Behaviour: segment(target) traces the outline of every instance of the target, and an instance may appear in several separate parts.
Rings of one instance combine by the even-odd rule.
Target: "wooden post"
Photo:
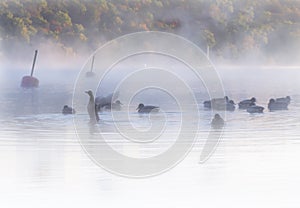
[[[35,53],[32,67],[31,72],[31,78],[33,75],[35,65],[38,52],[38,50],[35,50]]]
[[[210,48],[208,44],[207,47],[207,54],[206,54],[208,59],[210,59]]]
[[[94,61],[95,57],[94,55],[92,59],[91,72],[93,71]]]
[[[90,71],[87,71],[86,73],[86,77],[94,77],[95,75],[95,73],[93,71],[95,58],[95,54],[94,56],[93,54],[91,67]]]

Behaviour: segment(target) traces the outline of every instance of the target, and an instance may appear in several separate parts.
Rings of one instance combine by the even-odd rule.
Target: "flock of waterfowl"
[[[219,110],[234,111],[236,107],[235,108],[236,105],[234,101],[229,99],[227,95],[223,98],[215,98],[211,100],[205,101],[203,102],[205,108]],[[280,98],[270,99],[268,104],[268,108],[270,111],[283,110],[287,110],[291,100],[290,96],[285,96],[287,97]],[[263,113],[263,112],[265,108],[261,106],[256,105],[256,98],[252,97],[251,99],[244,100],[238,103],[239,109],[243,109],[250,113]]]
[[[91,122],[99,122],[99,117],[98,112],[105,110],[113,110],[120,111],[123,104],[119,100],[113,101],[113,93],[105,97],[97,97],[95,98],[92,91],[89,90],[85,92],[89,95],[89,101],[87,107],[87,111],[89,115]],[[223,98],[216,98],[209,100],[203,102],[204,108],[222,111],[233,111],[236,109],[236,105],[234,101],[229,99],[227,95]],[[251,99],[247,99],[239,102],[238,105],[239,109],[245,110],[249,113],[263,113],[265,108],[261,106],[256,105],[256,98],[252,97]],[[268,105],[268,109],[271,111],[284,110],[288,110],[288,106],[291,100],[290,96],[280,98],[270,99]],[[140,103],[136,109],[138,113],[145,114],[150,113],[159,112],[160,108],[157,106],[145,105]],[[215,114],[215,115],[211,122],[211,126],[214,128],[222,128],[225,123],[219,114]],[[65,105],[62,111],[63,114],[72,114],[76,113],[75,109]]]
[[[90,90],[89,90],[85,92],[89,95],[89,102],[87,106],[87,111],[92,122],[97,122],[99,121],[99,117],[98,112],[100,112],[104,110],[111,110],[120,111],[123,105],[120,100],[116,100],[115,102],[112,102],[113,98],[113,94],[111,94],[105,97],[97,97],[95,98],[92,91]],[[138,113],[152,113],[160,111],[158,106],[143,105],[145,104],[140,103],[136,109]],[[75,114],[76,112],[74,108],[67,106],[69,105],[65,105],[62,110],[62,114]]]
[[[234,101],[229,99],[227,95],[223,98],[217,98],[206,101],[203,102],[205,108],[210,109],[219,110],[234,111],[236,107]],[[245,110],[249,113],[251,114],[258,113],[263,113],[263,112],[265,108],[261,106],[256,105],[256,98],[252,97],[251,99],[244,100],[238,103],[239,109]],[[279,98],[274,98],[276,99],[271,98],[269,101],[268,106],[269,111],[286,110],[288,110],[288,104],[289,106],[291,100],[290,96],[285,96],[287,97]],[[219,114],[215,114],[214,118],[212,119],[211,126],[214,128],[221,128],[223,127],[225,122],[224,121]]]

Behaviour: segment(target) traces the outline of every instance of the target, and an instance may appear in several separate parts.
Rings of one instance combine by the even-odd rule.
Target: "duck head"
[[[144,106],[144,104],[140,103],[136,110],[142,109]]]
[[[256,102],[256,98],[254,97],[253,96],[250,100],[252,101],[250,102]]]
[[[121,100],[117,100],[115,103],[119,105],[124,105],[119,101]]]
[[[222,117],[218,114],[215,114],[214,118],[216,119],[220,119]]]
[[[232,100],[230,100],[229,103],[233,105],[235,105],[234,101]]]
[[[93,96],[93,92],[90,90],[84,92],[86,93],[90,96]]]

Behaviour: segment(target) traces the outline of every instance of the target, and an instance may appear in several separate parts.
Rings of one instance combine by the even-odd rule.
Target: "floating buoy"
[[[93,56],[92,61],[91,67],[90,71],[86,72],[86,77],[94,77],[95,75],[94,71],[93,73],[94,62],[95,56]]]
[[[34,88],[39,86],[39,80],[37,78],[33,77],[33,74],[35,65],[38,52],[38,50],[35,50],[35,53],[32,67],[30,76],[25,76],[22,78],[21,87],[28,88]]]

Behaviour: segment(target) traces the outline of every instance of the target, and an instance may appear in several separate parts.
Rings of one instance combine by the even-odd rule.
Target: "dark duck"
[[[62,114],[66,115],[69,114],[74,114],[77,112],[75,110],[67,105],[65,105],[62,110]]]
[[[246,109],[251,106],[255,105],[256,99],[257,98],[253,97],[250,99],[244,100],[238,103],[239,109]]]
[[[144,104],[140,103],[136,110],[138,110],[138,113],[148,113],[157,112],[159,111],[159,107],[157,106],[151,106],[149,105],[145,106]]]
[[[224,121],[219,114],[215,114],[215,115],[211,122],[211,127],[215,129],[219,129],[223,128],[223,127],[225,123]]]

